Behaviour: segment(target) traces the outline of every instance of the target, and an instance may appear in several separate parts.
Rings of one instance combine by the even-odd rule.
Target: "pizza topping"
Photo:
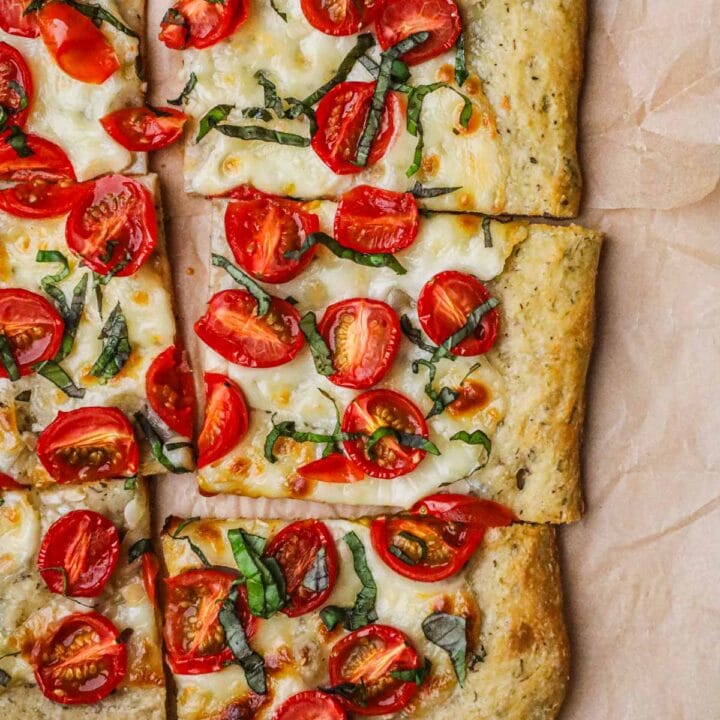
[[[109,135],[119,144],[130,151],[141,152],[157,150],[164,148],[179,140],[182,135],[184,126],[188,119],[186,114],[172,108],[155,108],[147,106],[124,108],[112,112],[100,119],[100,123]]]
[[[25,60],[18,50],[6,43],[0,41],[0,107],[4,113],[5,120],[11,120],[12,124],[23,127],[26,122],[33,96],[33,89],[32,76]]]
[[[314,312],[308,312],[300,319],[299,326],[308,343],[312,355],[316,370],[320,375],[327,376],[332,376],[335,372],[332,354],[325,340],[318,330],[317,325],[316,317]]]
[[[324,457],[298,468],[297,473],[302,479],[312,482],[325,482],[345,484],[362,481],[366,475],[359,468],[341,453],[334,452]]]
[[[171,346],[158,355],[151,364],[146,375],[146,394],[151,408],[171,430],[185,437],[193,437],[193,417],[195,404],[193,378],[192,373],[183,360],[181,350],[175,346]]]
[[[177,98],[167,100],[168,104],[176,106],[181,106],[189,102],[189,97],[193,90],[194,90],[197,83],[197,77],[195,72],[191,72],[187,81],[180,94]]]
[[[337,700],[322,692],[313,690],[299,693],[290,697],[278,708],[273,716],[272,720],[347,720],[347,714]]]
[[[59,412],[55,420],[46,427],[40,435],[37,447],[38,456],[42,464],[52,478],[60,483],[96,481],[108,478],[131,477],[137,474],[139,452],[131,424],[119,409],[107,407],[85,407],[66,412]]]
[[[154,607],[157,607],[156,586],[159,569],[159,563],[156,554],[151,550],[143,553],[142,558],[142,573],[143,585],[149,600]]]
[[[205,567],[209,567],[210,564],[206,556],[200,547],[193,542],[192,538],[188,535],[180,535],[186,528],[200,519],[199,517],[191,517],[180,522],[176,528],[169,532],[169,536],[173,539],[187,542],[188,546],[191,550],[198,558]]]
[[[20,484],[7,474],[0,472],[0,490],[19,490],[26,489],[27,486]]]
[[[435,517],[447,522],[456,522],[474,525],[483,529],[490,527],[502,527],[511,524],[515,519],[511,511],[498,503],[468,495],[453,493],[437,493],[420,500],[412,507],[410,512],[415,515]]]
[[[315,28],[326,34],[334,36],[343,36],[352,35],[373,22],[378,12],[380,3],[375,0],[333,0],[329,2],[321,0],[301,0],[301,7],[304,15],[308,22]]]
[[[50,526],[42,541],[38,557],[38,568],[43,579],[51,592],[72,597],[97,597],[105,587],[118,562],[120,541],[116,527],[105,516],[90,510],[75,510],[64,515]]]
[[[100,378],[101,382],[116,376],[123,368],[129,359],[131,351],[128,336],[127,322],[119,302],[118,302],[110,314],[101,331],[100,336],[103,342],[101,352],[91,369],[90,374],[95,377]]]
[[[3,132],[0,136],[0,180],[5,180],[17,182],[40,180],[55,181],[76,179],[72,164],[63,150],[55,144],[35,135],[24,135],[17,126],[12,126],[11,130]]]
[[[209,47],[232,35],[236,30],[248,17],[248,3],[244,0],[224,0],[220,3],[209,0],[178,0],[167,12],[162,20],[159,38],[168,48],[181,50],[190,47],[201,49]]]
[[[0,0],[0,29],[8,33],[19,37],[34,38],[39,35],[39,30],[35,13],[26,13],[27,8],[31,4],[31,0]]]
[[[79,185],[70,180],[63,180],[56,182],[50,182],[41,178],[35,178],[8,188],[0,190],[0,210],[16,217],[35,219],[42,219],[61,216],[69,212],[82,191],[84,185]]]
[[[444,650],[450,657],[459,685],[463,688],[467,677],[468,657],[467,626],[467,618],[442,612],[435,612],[426,618],[422,624],[422,629],[427,640]]]
[[[143,413],[138,411],[134,415],[134,419],[141,429],[147,440],[154,458],[165,468],[172,473],[181,474],[186,473],[191,471],[191,469],[172,460],[168,455],[172,450],[177,450],[181,448],[188,448],[192,446],[190,442],[173,442],[164,440],[159,431]]]
[[[462,189],[462,186],[448,187],[428,187],[416,181],[410,191],[415,198],[433,198],[452,193]]]
[[[127,652],[118,630],[110,620],[96,612],[71,614],[61,619],[44,638],[37,641],[32,651],[32,663],[36,680],[41,691],[50,700],[64,705],[93,704],[106,697],[118,686],[125,676],[127,668]]]

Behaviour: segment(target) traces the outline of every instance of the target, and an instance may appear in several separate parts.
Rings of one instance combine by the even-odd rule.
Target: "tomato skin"
[[[337,85],[327,93],[317,106],[316,115],[319,129],[312,138],[311,145],[320,159],[337,174],[356,174],[366,169],[351,162],[356,158],[358,144],[371,106],[375,83],[353,82],[344,82]],[[367,166],[373,165],[383,157],[395,135],[396,121],[401,109],[400,101],[395,93],[389,92],[386,97],[386,101],[378,132],[374,140],[368,160]]]
[[[24,16],[24,13],[31,0],[0,0],[0,29],[8,33],[19,37],[32,38],[38,37],[40,32],[38,27],[37,20],[35,13],[30,13]]]
[[[33,97],[33,85],[31,72],[22,54],[12,46],[0,41],[0,103],[9,114],[8,123],[24,128],[31,108]],[[19,106],[21,98],[20,94],[9,85],[10,81],[16,83],[22,88],[27,99],[27,107],[21,110]],[[0,3],[0,15],[3,7]]]
[[[411,508],[410,513],[417,515],[426,515],[450,522],[457,522],[476,525],[483,528],[507,526],[516,520],[514,514],[506,507],[493,501],[457,493],[436,493],[420,500]]]
[[[222,3],[213,3],[206,0],[178,0],[163,18],[159,38],[168,48],[180,50],[190,47],[201,49],[209,47],[232,35],[248,16],[248,0],[226,0]]]
[[[0,490],[24,490],[28,488],[28,486],[20,484],[7,474],[0,472]]]
[[[63,150],[55,144],[36,135],[26,134],[27,146],[33,153],[26,157],[20,157],[14,149],[5,140],[10,131],[0,134],[0,180],[5,180],[19,182],[32,181],[38,179],[51,181],[66,180],[76,180],[74,170],[69,159]]]
[[[68,180],[64,180],[57,182],[50,182],[40,179],[36,179],[4,189],[0,190],[0,210],[16,217],[35,219],[42,219],[61,216],[70,211],[82,191],[83,186]]]
[[[468,317],[473,310],[490,298],[490,294],[483,284],[473,276],[455,271],[445,271],[436,275],[422,288],[417,305],[418,318],[423,329],[433,342],[441,344],[466,323]],[[498,308],[494,308],[484,315],[475,333],[452,348],[452,354],[462,356],[473,356],[486,353],[491,349],[497,339],[499,320]]]
[[[61,69],[71,77],[79,81],[92,84],[102,84],[119,69],[120,63],[113,47],[101,30],[87,17],[74,8],[61,2],[50,2],[37,12],[38,27],[43,40],[50,54]]]
[[[325,603],[334,589],[338,572],[338,557],[335,542],[328,528],[323,522],[316,520],[304,520],[289,524],[273,537],[266,549],[265,554],[277,560],[286,579],[289,602],[281,611],[289,617],[297,617],[316,609]],[[304,587],[303,580],[319,552],[324,548],[326,553],[326,563],[328,578],[328,587],[320,592],[314,592]]]
[[[175,346],[170,346],[156,357],[151,364],[146,375],[146,394],[151,408],[171,430],[185,437],[193,437],[193,422],[195,402],[193,376],[189,368],[184,365],[181,351]]]
[[[110,407],[84,407],[67,412],[59,412],[57,416],[40,434],[37,447],[38,456],[43,466],[52,478],[59,483],[84,482],[100,480],[108,478],[134,477],[138,472],[139,452],[132,426],[126,417],[119,409]],[[93,459],[93,455],[100,456]]]
[[[381,3],[377,0],[353,2],[353,0],[342,0],[342,17],[332,17],[331,13],[338,10],[340,3],[332,4],[324,3],[320,0],[301,0],[301,7],[304,15],[308,22],[315,28],[326,34],[334,36],[345,36],[355,34],[362,28],[373,22],[379,10]]]
[[[362,298],[339,301],[327,308],[318,328],[332,354],[336,372],[327,379],[339,386],[366,390],[379,382],[387,373],[395,360],[400,345],[401,333],[399,318],[390,306],[381,301]],[[340,358],[345,361],[339,368]]]
[[[336,483],[346,484],[360,481],[364,479],[365,475],[356,465],[343,455],[339,453],[333,453],[326,457],[318,459],[298,468],[297,472],[300,477],[308,481]]]
[[[188,119],[186,114],[173,108],[165,107],[159,108],[161,115],[146,106],[119,109],[101,118],[100,122],[107,133],[119,144],[130,151],[139,152],[158,150],[169,146],[181,138],[184,126]]]
[[[157,219],[152,195],[142,184],[131,178],[120,175],[104,176],[86,184],[84,190],[75,203],[66,221],[65,236],[68,247],[83,260],[90,269],[102,275],[109,275],[120,263],[125,265],[115,273],[118,277],[125,277],[133,274],[147,261],[157,245]],[[132,258],[127,262],[127,254]]]
[[[361,184],[341,196],[337,209],[334,222],[334,234],[337,241],[344,246],[360,252],[369,253],[394,253],[407,247],[415,241],[419,228],[419,212],[415,197],[410,193],[399,193]]]
[[[156,588],[156,583],[159,570],[159,563],[156,555],[152,552],[147,552],[142,555],[142,573],[143,585],[150,601],[154,607],[157,607]]]
[[[457,6],[453,0],[385,0],[376,19],[376,32],[381,49],[386,50],[416,32],[427,31],[431,34],[425,42],[401,56],[402,61],[409,65],[415,65],[436,57],[450,49],[456,42],[462,30],[462,23]]]
[[[61,619],[46,636],[35,643],[31,655],[31,661],[38,686],[44,695],[54,702],[66,705],[92,704],[108,696],[123,681],[127,668],[127,651],[114,624],[104,616],[96,612],[71,614]],[[98,668],[97,673],[80,679],[68,675],[62,668],[73,669],[73,654],[82,658],[77,671],[86,670],[91,663]],[[93,647],[94,653],[90,654],[89,645]],[[83,639],[90,639],[90,643],[83,643]],[[99,679],[105,680],[101,684],[97,683]]]
[[[249,425],[248,409],[242,390],[225,375],[214,373],[205,373],[204,377],[206,397],[205,417],[198,441],[198,468],[202,468],[222,458],[236,446],[247,432]]]
[[[271,720],[347,720],[347,714],[338,701],[329,695],[319,691],[312,690],[299,693],[290,697],[278,708]]]
[[[369,435],[377,429],[388,424],[378,418],[378,413],[389,414],[396,419],[405,432],[412,432],[425,438],[429,436],[427,425],[421,411],[409,400],[395,391],[383,389],[368,391],[355,398],[345,411],[342,423],[342,431],[348,433],[365,433]],[[424,450],[403,447],[394,437],[389,436],[380,440],[373,450],[389,457],[383,462],[367,455],[365,448],[368,441],[364,438],[343,441],[343,447],[350,460],[354,463],[366,474],[376,478],[389,479],[404,475],[414,470],[426,455]]]
[[[370,687],[376,682],[386,682],[387,686],[381,688],[378,693],[368,692],[368,699],[366,705],[360,705],[343,696],[338,699],[348,711],[361,715],[382,715],[400,711],[407,705],[415,694],[418,687],[414,681],[387,680],[391,670],[405,670],[418,668],[421,663],[417,653],[404,633],[392,626],[373,624],[364,627],[345,636],[332,647],[329,659],[329,673],[332,686],[363,681]],[[404,647],[400,654],[389,664],[383,661],[382,652],[391,653],[400,647]],[[361,646],[366,646],[366,652],[357,649]],[[348,668],[348,663],[356,666]],[[374,662],[378,663],[377,667],[372,666]]]

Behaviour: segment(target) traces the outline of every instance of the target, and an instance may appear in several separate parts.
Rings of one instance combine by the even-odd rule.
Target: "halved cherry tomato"
[[[42,38],[48,51],[60,68],[71,77],[79,81],[94,84],[103,84],[121,65],[112,45],[102,31],[86,16],[71,6],[62,2],[50,2],[37,12],[37,20]]]
[[[63,515],[49,527],[43,538],[38,555],[38,568],[43,579],[51,592],[72,597],[96,597],[101,593],[117,564],[119,556],[120,540],[117,529],[110,520],[98,513],[90,510],[76,510]]]
[[[342,245],[364,253],[394,253],[411,245],[417,237],[419,226],[419,214],[416,201],[412,193],[400,193],[381,189],[365,185],[360,185],[341,196],[336,213],[334,223],[335,239]]]
[[[226,642],[225,634],[218,617],[223,601],[227,598],[237,574],[227,571],[215,569],[192,569],[165,580],[166,586],[164,635],[169,663],[174,673],[191,675],[215,672],[223,668],[225,664],[233,660],[233,654]],[[247,592],[244,585],[239,585],[236,609],[248,640],[252,639],[257,627],[257,620],[250,612],[247,603]]]
[[[397,355],[401,336],[399,319],[393,309],[385,303],[377,300],[358,298],[336,302],[327,308],[318,327],[333,357],[333,366],[336,372],[328,377],[330,381],[339,386],[361,389],[372,387],[385,376]]]
[[[138,152],[158,150],[167,147],[181,138],[184,126],[188,119],[186,114],[173,108],[165,107],[156,109],[145,106],[120,109],[108,114],[99,120],[106,131],[115,141],[128,150]]]
[[[60,483],[95,481],[107,478],[132,477],[137,474],[139,454],[138,447],[131,424],[119,409],[110,407],[84,407],[67,412],[59,412],[55,420],[46,427],[40,435],[37,447],[38,456],[42,464],[53,479]]]
[[[395,670],[409,670],[418,668],[421,664],[417,653],[404,633],[390,626],[375,624],[361,628],[344,637],[332,647],[329,659],[329,672],[332,685],[337,686],[349,683],[355,685],[365,684],[364,703],[356,702],[342,695],[338,700],[351,712],[361,715],[380,715],[398,712],[408,704],[419,687],[414,681],[403,681],[392,678],[390,673]]]
[[[318,130],[312,138],[311,145],[321,160],[337,174],[353,174],[361,172],[364,168],[353,163],[357,155],[358,146],[371,106],[375,83],[351,82],[344,82],[335,86],[319,103],[316,112]],[[389,92],[387,97],[378,132],[373,143],[368,161],[368,166],[377,162],[384,156],[395,134],[396,118],[400,111],[400,102],[394,92]]]
[[[134,179],[120,175],[110,175],[88,183],[72,209],[66,221],[65,236],[69,248],[83,259],[86,265],[97,274],[106,275],[112,272],[121,277],[131,275],[137,271],[154,251],[157,243],[157,221],[153,199],[149,191]]]
[[[374,21],[381,4],[379,0],[339,0],[335,2],[327,2],[323,0],[301,0],[301,7],[304,15],[308,22],[315,28],[326,34],[334,36],[345,36],[354,34]]]
[[[9,117],[8,123],[23,127],[28,117],[33,97],[33,88],[32,77],[28,66],[24,58],[18,50],[4,42],[0,42],[0,104]]]
[[[159,38],[168,48],[180,50],[189,47],[200,49],[209,47],[232,35],[235,31],[248,17],[248,0],[225,0],[221,3],[210,0],[179,0],[168,11],[162,21]]]
[[[123,680],[127,669],[127,650],[115,625],[107,618],[96,612],[72,614],[62,618],[46,636],[35,643],[31,655],[31,660],[38,685],[43,694],[54,702],[67,705],[88,704],[95,703],[109,695]]]
[[[462,23],[456,3],[452,0],[387,0],[382,4],[380,12],[376,19],[376,31],[380,45],[384,51],[415,33],[423,31],[429,32],[429,37],[425,42],[401,56],[402,61],[409,65],[415,65],[435,57],[449,50],[456,42],[462,29]]]
[[[26,144],[31,153],[25,157],[21,157],[18,153],[6,140],[9,135],[9,131],[0,135],[0,180],[5,180],[21,182],[40,179],[49,181],[66,180],[75,180],[76,178],[71,162],[63,150],[55,144],[38,136],[26,134]]]
[[[319,691],[305,691],[290,697],[278,708],[273,716],[272,720],[347,720],[347,714],[338,701],[329,695]]]
[[[35,179],[4,189],[0,190],[0,210],[17,217],[36,219],[55,217],[66,214],[72,207],[82,191],[83,187],[70,180],[63,180],[56,182],[51,182],[41,179]]]
[[[205,417],[198,441],[198,468],[201,468],[220,459],[236,446],[248,430],[249,422],[247,405],[241,389],[224,375],[206,372],[204,377],[206,397]]]
[[[292,523],[284,528],[270,541],[265,554],[276,559],[281,568],[286,581],[286,589],[289,600],[282,612],[290,617],[295,617],[308,613],[324,604],[334,588],[338,572],[338,557],[335,542],[326,525],[319,520],[305,520]],[[325,590],[315,590],[307,586],[305,579],[316,563],[318,556],[323,550],[326,581]]]
[[[184,363],[181,352],[176,346],[171,346],[158,355],[151,364],[146,375],[146,394],[151,408],[171,430],[186,437],[193,437],[193,419],[195,402],[193,376],[191,371]]]
[[[21,375],[32,374],[34,364],[53,358],[59,349],[64,329],[64,321],[55,308],[43,296],[27,290],[16,288],[0,289],[0,335],[4,336],[9,344],[11,352]],[[8,373],[0,361],[0,377],[8,377]]]
[[[272,367],[284,364],[294,358],[303,346],[304,337],[299,328],[299,314],[291,304],[273,296],[268,314],[261,316],[257,315],[257,302],[249,292],[242,290],[226,290],[216,293],[210,300],[206,313],[195,323],[195,331],[202,340],[225,359],[247,367]]]
[[[428,429],[423,414],[411,401],[394,391],[382,389],[367,391],[356,398],[346,409],[342,423],[342,431],[346,433],[361,433],[368,436],[381,427],[391,427],[398,431],[415,434],[428,438]],[[404,475],[412,471],[422,460],[426,454],[425,450],[403,446],[392,434],[382,438],[368,453],[367,449],[367,437],[342,442],[348,456],[364,473],[373,477],[388,479]]]
[[[0,0],[0,29],[10,34],[21,37],[34,38],[39,35],[36,14],[32,12],[26,15],[24,14],[31,0]]]
[[[314,256],[316,247],[311,248],[298,259],[286,258],[285,253],[299,250],[309,234],[319,231],[319,220],[317,215],[303,211],[300,203],[267,197],[233,201],[227,207],[225,215],[225,227],[227,240],[237,262],[250,275],[260,281],[270,283],[284,283],[296,277],[310,262]]]
[[[418,299],[417,311],[421,327],[435,343],[440,344],[449,338],[452,334],[465,325],[471,312],[490,298],[490,294],[482,283],[473,276],[455,271],[446,271],[434,276],[423,288]],[[457,344],[452,350],[453,355],[472,356],[488,352],[494,344],[497,337],[499,321],[497,309],[492,309],[483,316],[474,334]]]
[[[357,482],[363,480],[366,475],[353,462],[340,453],[333,453],[328,456],[311,462],[298,468],[297,472],[300,477],[308,481],[338,483],[343,484]]]
[[[147,595],[153,606],[157,606],[156,593],[156,582],[159,569],[159,563],[156,555],[152,552],[147,552],[142,555],[142,574],[143,584]]]
[[[447,522],[464,523],[485,529],[489,527],[502,527],[511,524],[515,519],[514,514],[506,507],[493,501],[457,493],[438,493],[424,498],[416,503],[410,510],[413,515],[434,517]]]
[[[0,490],[22,490],[27,489],[28,486],[20,484],[7,474],[0,472]]]

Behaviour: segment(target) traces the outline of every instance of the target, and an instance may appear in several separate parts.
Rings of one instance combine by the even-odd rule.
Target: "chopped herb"
[[[5,142],[12,147],[18,157],[25,158],[34,154],[34,153],[27,143],[27,137],[20,127],[16,125],[11,125],[8,134],[4,136]]]
[[[412,91],[412,86],[405,84],[403,80],[409,78],[409,70],[406,64],[399,60],[393,62],[391,69],[391,89],[408,94]],[[362,55],[359,59],[359,63],[376,79],[378,78],[380,67],[373,59],[366,55]],[[407,71],[407,76],[404,72]]]
[[[80,3],[75,0],[63,0],[61,1],[69,5],[92,20],[95,25],[99,27],[104,22],[109,24],[121,32],[133,38],[139,39],[139,35],[104,8],[99,5],[93,4],[86,4]]]
[[[464,40],[464,33],[460,32],[455,48],[456,49],[455,60],[455,79],[459,87],[462,87],[467,79],[469,75],[467,70]]]
[[[484,236],[484,246],[487,248],[493,248],[493,240],[490,227],[491,223],[491,218],[487,216],[483,218],[482,225]]]
[[[421,562],[426,558],[428,550],[427,543],[421,538],[407,531],[400,531],[397,537],[403,540],[402,546],[396,542],[393,543],[388,546],[388,551],[406,564],[412,566],[416,565]]]
[[[65,326],[60,348],[54,359],[57,363],[63,360],[72,350],[82,314],[84,308],[88,282],[88,276],[86,273],[75,286],[67,314],[64,316]]]
[[[341,426],[342,420],[340,411],[337,404],[332,396],[322,389],[318,387],[318,391],[332,403],[336,418],[336,423],[332,434],[338,438],[341,434]],[[336,452],[341,453],[342,451],[338,442],[332,442],[327,444],[323,451],[322,456],[324,458]]]
[[[433,401],[433,405],[426,417],[428,419],[441,413],[458,398],[458,393],[454,390],[445,386],[438,392],[434,390],[433,383],[436,373],[436,365],[428,360],[420,359],[412,361],[412,369],[413,373],[417,374],[421,365],[429,369],[429,378],[424,388],[426,395]]]
[[[178,474],[189,473],[191,469],[176,465],[167,457],[166,452],[171,449],[164,444],[157,430],[141,412],[137,412],[134,416],[135,420],[141,428],[151,447],[152,454],[158,462],[170,472]]]
[[[191,72],[188,80],[179,96],[176,98],[167,100],[168,104],[176,106],[180,106],[188,103],[190,94],[194,89],[197,83],[197,77],[195,73]]]
[[[242,116],[248,118],[252,119],[261,120],[265,122],[269,122],[273,119],[273,115],[267,108],[254,107],[242,109]]]
[[[4,670],[0,668],[0,686],[4,687],[8,686],[11,680],[11,676]]]
[[[281,11],[277,6],[275,0],[270,0],[270,6],[274,11],[284,22],[288,22],[287,14]]]
[[[9,379],[14,382],[20,379],[20,372],[12,351],[9,340],[6,335],[0,333],[0,361]]]
[[[266,438],[264,446],[264,454],[266,459],[271,463],[277,462],[277,458],[273,453],[273,449],[276,442],[282,437],[286,437],[300,443],[306,442],[321,443],[337,443],[343,440],[352,438],[350,435],[343,433],[335,433],[331,435],[306,431],[297,431],[295,421],[285,421],[277,424],[273,424],[273,428]]]
[[[277,143],[278,144],[299,147],[308,147],[310,144],[310,138],[291,133],[284,132],[258,126],[250,125],[241,126],[231,125],[218,125],[216,124],[213,129],[229,137],[245,140],[252,140]]]
[[[484,315],[500,304],[497,299],[492,297],[477,307],[470,313],[466,322],[462,327],[457,330],[436,349],[431,359],[434,362],[441,358],[450,356],[453,348],[467,338],[474,334],[481,322]]]
[[[77,386],[62,367],[52,359],[35,364],[33,368],[38,374],[44,377],[65,393],[68,397],[75,398],[84,398],[86,390]]]
[[[450,437],[450,441],[461,441],[467,444],[474,445],[480,445],[485,448],[488,458],[490,456],[492,445],[490,438],[481,430],[476,430],[471,433],[462,430]]]
[[[199,520],[199,517],[192,517],[181,522],[174,532],[169,534],[172,539],[186,541],[191,549],[200,560],[204,566],[209,566],[210,564],[207,558],[203,552],[192,540],[188,535],[179,535],[190,524]]]
[[[331,695],[337,695],[349,701],[358,707],[365,707],[367,704],[367,686],[363,680],[359,683],[348,682],[328,687],[318,687],[321,692]]]
[[[312,564],[306,573],[302,581],[302,586],[306,589],[313,593],[320,593],[326,590],[329,586],[329,576],[327,562],[327,553],[325,547],[321,547],[314,559]]]
[[[19,402],[29,402],[31,398],[31,390],[25,390],[15,395],[15,400]]]
[[[8,87],[15,91],[20,100],[19,104],[17,109],[13,109],[5,108],[9,114],[16,114],[26,109],[29,103],[24,87],[14,80],[10,80],[7,84]]]
[[[281,98],[278,96],[276,86],[268,77],[263,70],[258,70],[254,75],[259,85],[263,88],[264,94],[264,107],[273,110],[277,117],[282,117],[285,113]]]
[[[416,181],[410,191],[416,198],[432,198],[452,193],[461,189],[461,186],[449,187],[424,187],[421,183]]]
[[[151,540],[147,538],[142,538],[135,542],[128,550],[128,562],[132,563],[143,555],[153,553],[153,548]]]
[[[165,448],[167,451],[171,451],[182,448],[193,448],[193,443],[186,441],[180,441],[176,442],[171,442],[165,443]]]
[[[329,376],[335,373],[332,354],[323,337],[318,330],[317,326],[315,313],[309,311],[300,319],[299,326],[308,343],[317,372],[321,375],[325,376]]]
[[[413,326],[412,322],[408,315],[402,314],[400,323],[402,331],[409,340],[418,347],[426,352],[433,353],[437,350],[437,347],[424,341],[421,331]]]
[[[134,476],[126,479],[124,485],[124,489],[128,491],[136,491],[137,487],[138,476]]]
[[[100,355],[91,369],[90,373],[94,376],[106,380],[112,378],[122,370],[130,356],[131,348],[128,337],[127,323],[119,302],[118,302],[108,318],[101,331],[100,338],[104,341],[102,350]]]
[[[423,665],[418,668],[403,670],[391,670],[390,675],[392,678],[406,682],[415,682],[419,687],[425,681],[429,674],[431,669],[431,661],[426,657]]]
[[[200,120],[198,133],[196,137],[196,143],[201,140],[213,129],[221,122],[226,119],[235,106],[227,104],[221,104],[214,107],[205,114]]]
[[[225,270],[236,282],[244,287],[257,302],[258,310],[258,316],[264,316],[269,312],[271,305],[272,297],[261,288],[256,282],[223,256],[213,253],[211,257],[213,266],[219,267]]]
[[[433,455],[441,455],[438,449],[432,442],[420,435],[398,431],[394,428],[385,426],[376,429],[369,437],[367,441],[366,448],[367,453],[371,454],[376,444],[385,437],[389,436],[393,436],[401,445],[415,449],[421,449]]]
[[[466,618],[441,612],[435,612],[426,618],[422,623],[422,629],[427,640],[444,650],[449,654],[456,676],[461,687],[463,687],[467,676],[467,645]]]

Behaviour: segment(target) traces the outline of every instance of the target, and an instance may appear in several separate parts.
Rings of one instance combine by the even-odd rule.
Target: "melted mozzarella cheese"
[[[33,505],[29,493],[21,491],[4,492],[2,496],[3,503],[0,507],[0,576],[10,581],[13,576],[27,570],[38,548],[40,532],[40,524],[37,511]]]

